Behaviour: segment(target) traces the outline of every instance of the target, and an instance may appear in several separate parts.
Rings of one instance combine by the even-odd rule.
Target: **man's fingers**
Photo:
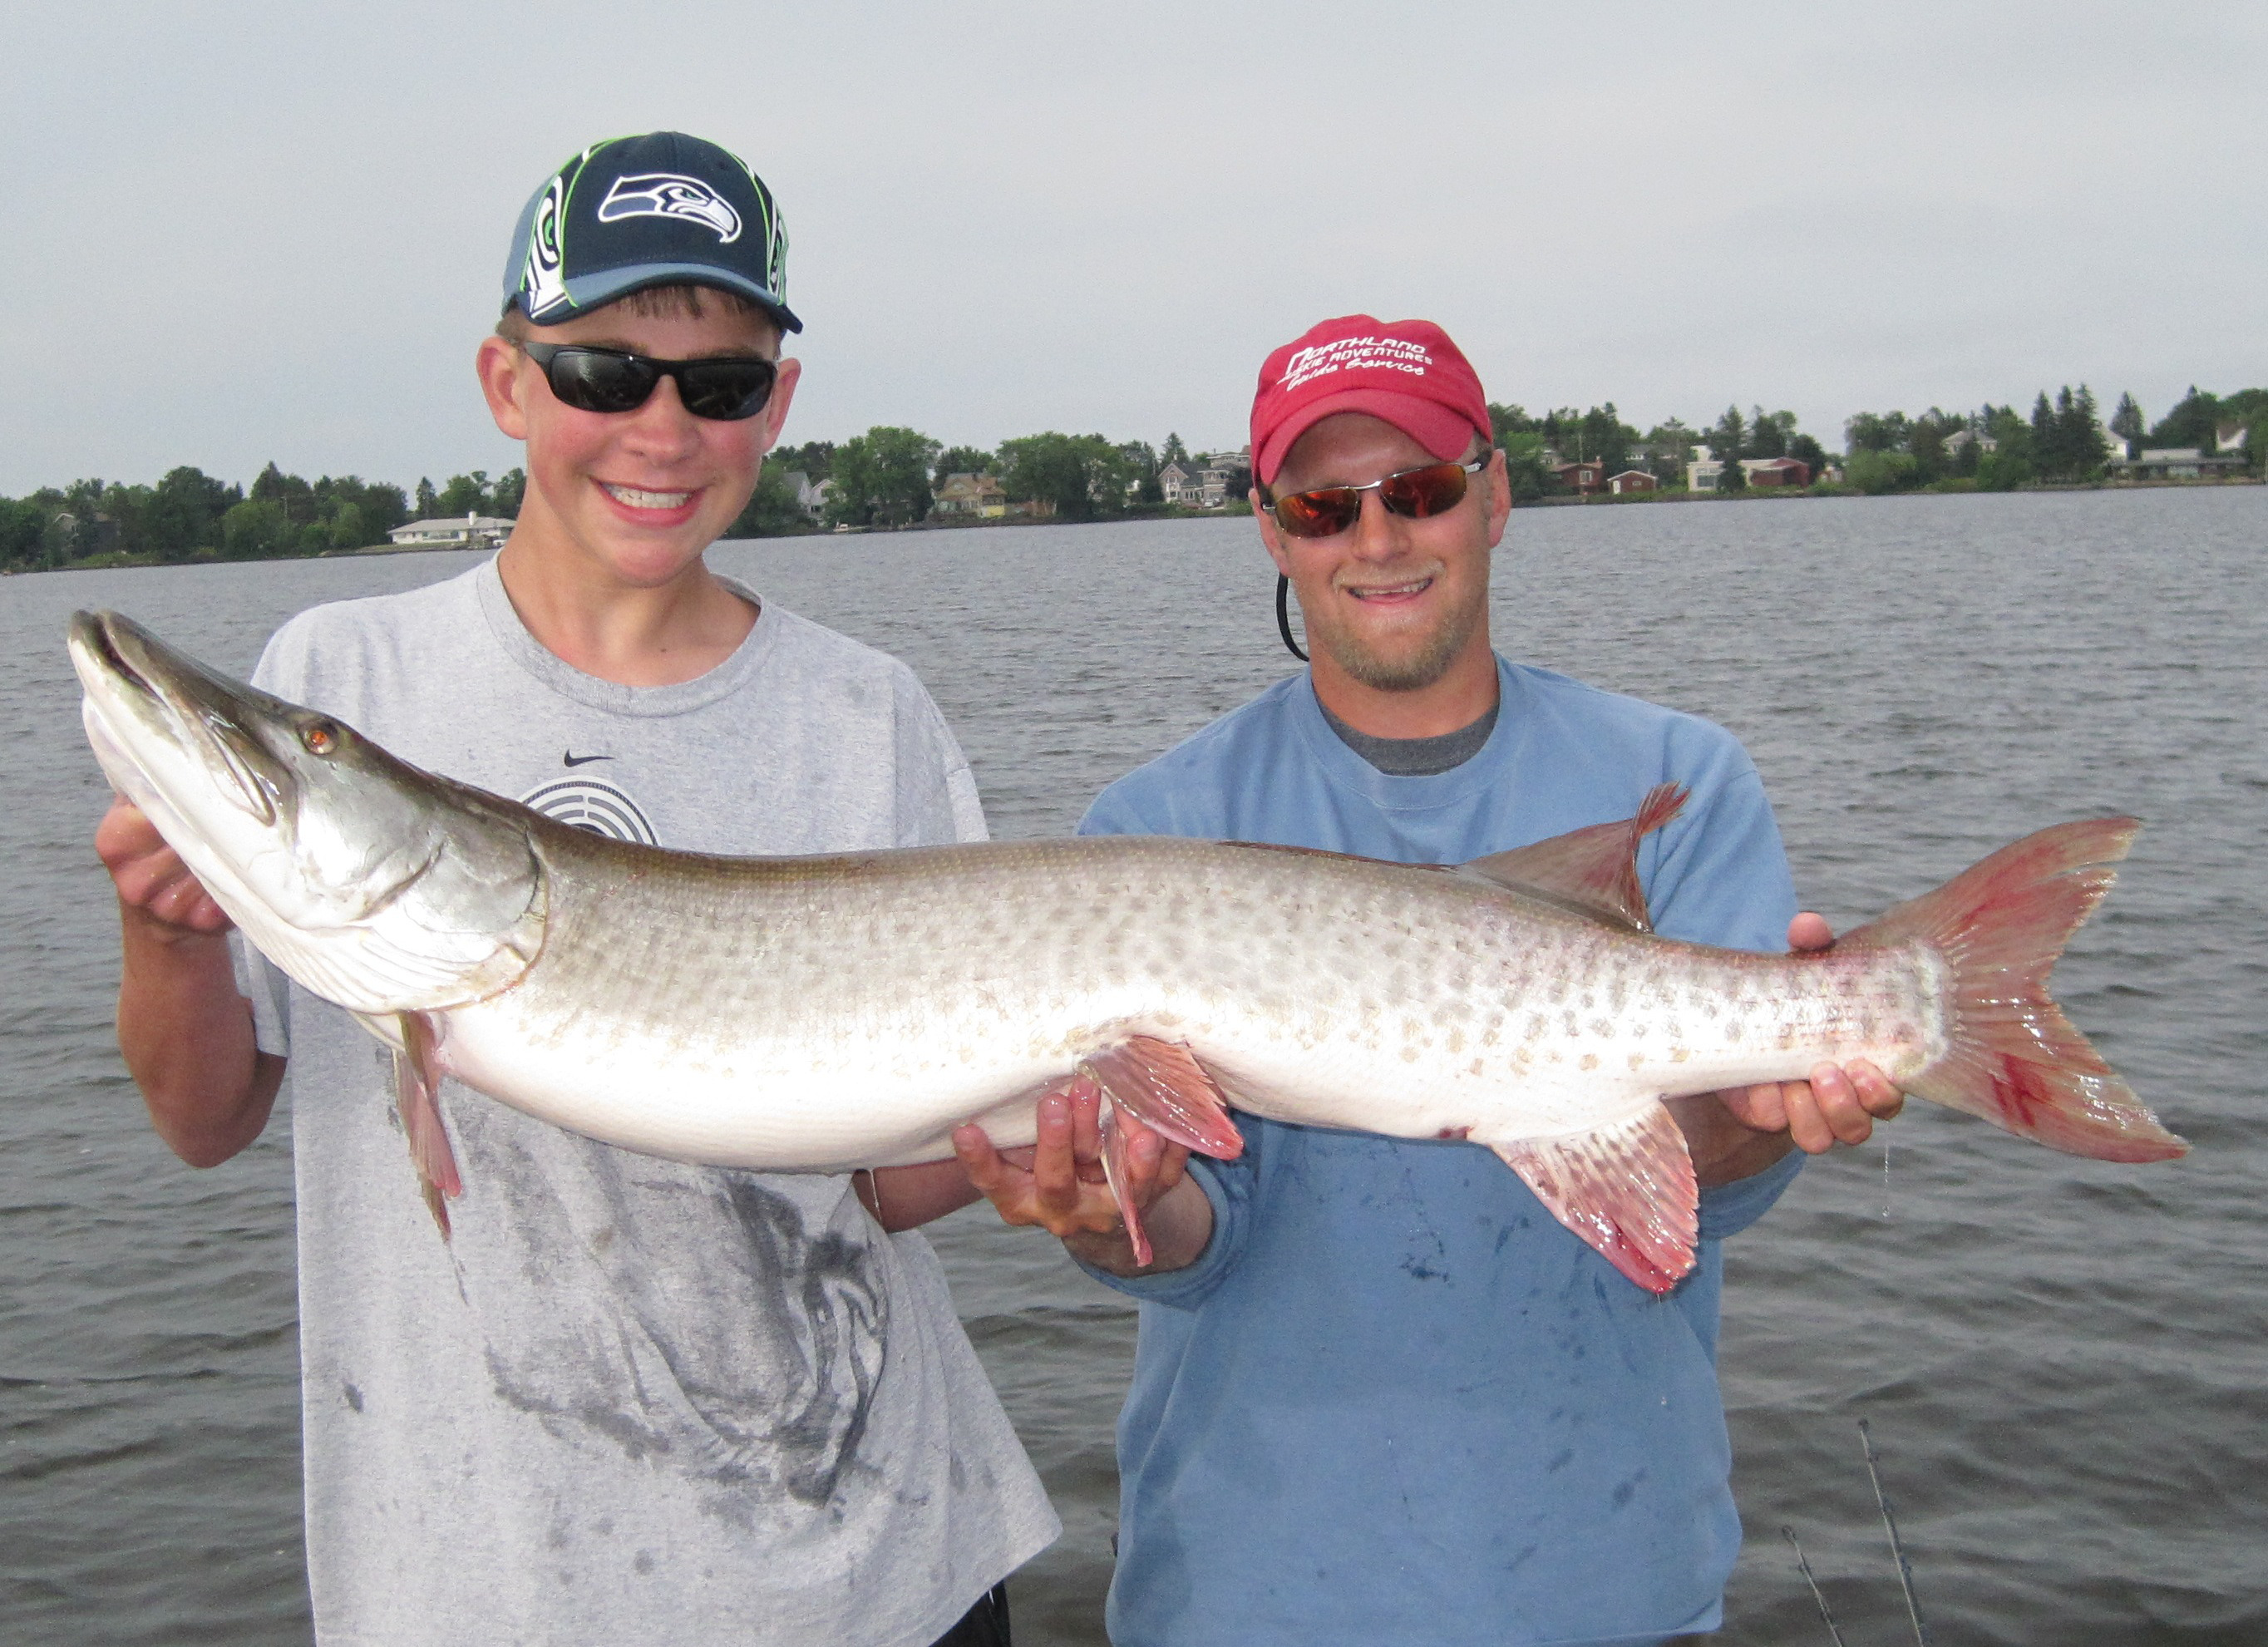
[[[1101,1152],[1101,1100],[1100,1092],[1090,1079],[1083,1075],[1075,1077],[1068,1089],[1071,1129],[1071,1144],[1074,1158],[1080,1163],[1099,1162]]]
[[[1857,1091],[1859,1102],[1869,1114],[1879,1121],[1896,1116],[1903,1108],[1905,1094],[1870,1061],[1858,1060],[1845,1067]]]
[[[1850,1074],[1838,1065],[1825,1062],[1815,1067],[1808,1083],[1788,1084],[1791,1137],[1807,1153],[1822,1154],[1839,1143],[1848,1146],[1865,1143],[1871,1135],[1874,1117],[1860,1099],[1858,1089]]]
[[[1074,1147],[1074,1129],[1071,1100],[1061,1093],[1049,1093],[1040,1099],[1037,1107],[1037,1140],[1032,1172],[1035,1196],[1041,1206],[1055,1212],[1069,1212],[1076,1208],[1079,1198],[1079,1175]]]
[[[1833,1147],[1837,1136],[1822,1112],[1813,1088],[1808,1082],[1783,1083],[1781,1086],[1787,1133],[1797,1148],[1808,1154],[1822,1154]]]
[[[997,1191],[1004,1190],[1011,1170],[982,1128],[972,1123],[955,1129],[950,1136],[957,1158],[972,1184],[998,1203]]]
[[[1160,1199],[1187,1176],[1187,1164],[1190,1151],[1184,1146],[1167,1142],[1163,1146],[1160,1162],[1152,1185],[1152,1200]]]
[[[1015,1158],[1035,1159],[1036,1151],[1021,1149],[1005,1152],[998,1150],[982,1127],[971,1122],[954,1129],[951,1136],[956,1157],[972,1183],[993,1206],[1004,1222],[1019,1225],[1040,1225],[1059,1234],[1072,1225],[1065,1224],[1059,1230],[1057,1219],[1035,1194],[1035,1176]]]
[[[94,844],[123,904],[159,923],[207,935],[225,930],[233,923],[139,809],[115,797],[111,806],[97,827]]]
[[[1828,922],[1818,914],[1808,911],[1800,913],[1792,920],[1788,931],[1788,942],[1792,952],[1815,952],[1830,948],[1834,941],[1833,932]]]
[[[1153,1190],[1162,1151],[1163,1141],[1156,1133],[1139,1122],[1129,1120],[1126,1154],[1132,1180],[1130,1186],[1130,1197],[1138,1206],[1145,1204]]]
[[[1788,1128],[1789,1119],[1781,1083],[1768,1083],[1727,1091],[1718,1094],[1728,1111],[1744,1126],[1761,1132],[1778,1132]]]
[[[115,868],[119,863],[164,849],[164,840],[144,813],[123,798],[114,795],[110,806],[98,824],[95,835],[95,848],[107,866]]]

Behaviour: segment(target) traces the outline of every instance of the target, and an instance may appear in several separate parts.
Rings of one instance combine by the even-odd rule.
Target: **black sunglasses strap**
[[[1304,663],[1310,661],[1308,654],[1301,649],[1295,639],[1289,617],[1288,577],[1279,572],[1276,594],[1276,614],[1280,634],[1285,644],[1295,658]]]

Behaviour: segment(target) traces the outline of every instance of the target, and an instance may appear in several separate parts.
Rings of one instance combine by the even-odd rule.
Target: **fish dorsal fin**
[[[1638,1117],[1584,1134],[1491,1146],[1553,1215],[1633,1283],[1658,1295],[1668,1291],[1692,1269],[1697,1232],[1697,1182],[1683,1133],[1665,1105],[1654,1101]]]
[[[1662,783],[1649,791],[1633,818],[1581,828],[1518,849],[1478,858],[1460,866],[1460,872],[1520,893],[1541,893],[1618,926],[1640,932],[1652,930],[1650,915],[1636,869],[1639,841],[1680,814],[1690,792],[1681,784]]]

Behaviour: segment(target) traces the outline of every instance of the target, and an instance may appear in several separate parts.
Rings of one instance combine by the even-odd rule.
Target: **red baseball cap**
[[[1314,423],[1338,412],[1362,412],[1393,424],[1444,462],[1462,456],[1475,432],[1488,439],[1493,432],[1482,386],[1470,364],[1444,331],[1428,320],[1407,320],[1388,323],[1361,314],[1325,320],[1270,354],[1262,368],[1251,415],[1251,442],[1256,475],[1264,486],[1273,483],[1292,445]]]

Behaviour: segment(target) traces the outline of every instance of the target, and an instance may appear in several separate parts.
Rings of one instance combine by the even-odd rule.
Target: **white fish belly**
[[[850,1035],[799,1040],[774,1035],[703,1035],[674,1045],[592,1024],[585,1015],[525,1009],[510,995],[446,1015],[439,1049],[446,1070],[468,1085],[546,1121],[634,1151],[710,1165],[776,1171],[832,1171],[949,1156],[952,1128],[980,1115],[1001,1147],[1031,1143],[1035,1136],[1030,1092],[1068,1068],[1069,1060],[972,1038],[952,1048]]]

